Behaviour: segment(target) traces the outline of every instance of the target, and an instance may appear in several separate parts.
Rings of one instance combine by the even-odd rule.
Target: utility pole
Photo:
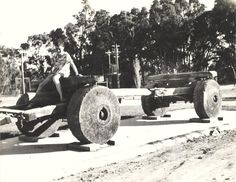
[[[119,59],[118,61],[120,50],[119,52],[119,48],[120,46],[116,44],[112,46],[113,48],[113,50],[112,51],[115,56],[115,61],[117,68],[117,73],[119,73]]]
[[[108,57],[109,69],[110,71],[111,59],[111,53],[113,53],[109,50],[106,52],[104,53],[108,55]]]
[[[25,80],[24,75],[24,56],[26,56],[26,51],[29,47],[29,44],[27,43],[23,43],[20,45],[21,49],[20,51],[21,55],[21,69],[22,83],[22,93],[25,94],[25,83],[24,78]]]
[[[115,60],[117,71],[116,69],[117,73],[116,75],[117,77],[116,76],[117,81],[117,88],[120,88],[120,80],[119,65],[119,58],[118,60],[119,56],[119,52],[120,54],[119,48],[120,46],[116,44],[111,47],[113,47],[112,52],[115,56]]]
[[[111,73],[112,72],[111,57],[112,52],[109,50],[106,52],[104,53],[108,55],[108,75],[107,73],[108,87],[111,88],[112,88],[112,80],[110,72]]]
[[[24,59],[23,61],[24,56],[24,52],[23,50],[21,57],[21,66],[22,80],[22,94],[25,94],[25,88],[24,75]]]

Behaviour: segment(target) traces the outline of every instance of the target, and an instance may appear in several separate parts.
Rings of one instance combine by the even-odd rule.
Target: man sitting
[[[40,84],[36,92],[36,93],[40,92],[45,85],[50,81],[52,80],[56,87],[56,89],[60,97],[60,101],[64,102],[65,101],[65,97],[64,99],[63,95],[60,80],[61,76],[62,77],[66,78],[70,76],[70,67],[72,67],[72,68],[75,73],[75,75],[78,75],[83,76],[79,74],[77,69],[71,57],[68,53],[64,51],[63,43],[59,41],[58,46],[58,52],[54,53],[54,59],[53,68],[50,75]]]

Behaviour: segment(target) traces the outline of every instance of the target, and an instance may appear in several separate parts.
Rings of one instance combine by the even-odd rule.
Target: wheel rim
[[[205,82],[204,83],[204,101],[205,99],[204,106],[204,110],[206,114],[209,118],[214,117],[216,117],[218,115],[221,108],[221,102],[222,98],[219,86],[216,81],[210,80]]]
[[[168,107],[161,107],[155,106],[154,99],[153,101],[153,97],[152,95],[148,95],[146,96],[142,96],[141,99],[142,106],[144,113],[148,116],[162,116],[168,111]]]
[[[219,113],[221,108],[222,96],[219,85],[218,84],[215,80],[205,80],[207,81],[202,81],[198,82],[194,90],[194,95],[193,97],[195,110],[199,117],[202,118],[209,118],[216,117]]]

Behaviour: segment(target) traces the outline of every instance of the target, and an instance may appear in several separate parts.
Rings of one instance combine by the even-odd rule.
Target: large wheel
[[[168,107],[162,107],[158,106],[158,102],[154,101],[153,97],[152,95],[148,95],[146,96],[142,96],[141,98],[141,102],[144,113],[148,116],[162,116],[168,111]]]
[[[201,81],[197,82],[197,83],[194,89],[193,97],[194,107],[197,114],[200,118],[210,118],[215,117],[219,114],[221,107],[222,97],[220,89],[220,87],[216,81],[212,79],[208,79],[210,80]]]
[[[114,94],[106,87],[100,86],[89,86],[78,90],[74,93],[69,103],[68,108],[68,121],[69,127],[75,137],[82,143],[94,143],[103,144],[107,142],[116,132],[118,128],[120,121],[120,110],[118,100]]]

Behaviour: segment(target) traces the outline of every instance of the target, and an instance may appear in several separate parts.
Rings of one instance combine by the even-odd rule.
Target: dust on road
[[[193,182],[199,181],[203,182],[208,181],[214,182],[227,181],[233,182],[236,181],[236,130],[231,131],[223,131],[217,136],[204,137],[190,141],[184,144],[162,149],[154,153],[151,153],[140,156],[131,160],[115,163],[99,168],[91,168],[86,171],[66,177],[54,180],[60,182],[85,182],[89,181],[102,182],[109,181],[116,182],[120,181],[137,182],[137,181],[144,182],[170,182],[176,182],[180,181]]]

